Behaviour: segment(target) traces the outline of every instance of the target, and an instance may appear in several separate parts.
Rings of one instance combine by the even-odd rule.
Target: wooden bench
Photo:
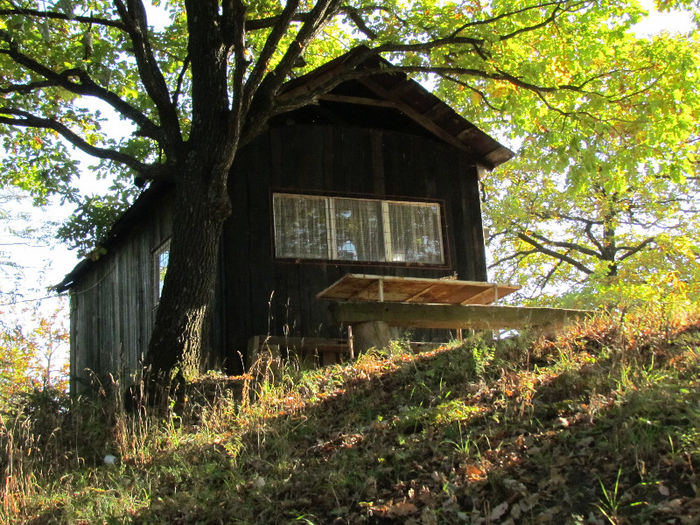
[[[310,337],[260,336],[249,337],[248,344],[248,356],[245,369],[250,370],[251,366],[262,356],[274,359],[285,359],[291,356],[298,357],[304,364],[314,366],[325,366],[340,363],[348,358],[354,359],[351,339],[341,339]],[[434,348],[440,344],[435,342],[412,341],[407,343],[414,352],[424,351]]]
[[[341,362],[345,356],[350,355],[350,347],[347,340],[341,339],[310,337],[266,336],[259,335],[249,338],[246,367],[248,370],[260,356],[262,352],[268,353],[273,358],[287,358],[292,355],[309,364],[324,366]]]

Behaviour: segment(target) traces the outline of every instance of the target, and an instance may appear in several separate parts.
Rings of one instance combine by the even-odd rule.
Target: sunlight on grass
[[[306,370],[296,361],[260,360],[245,376],[229,377],[209,373],[180,390],[137,395],[126,404],[119,384],[99,386],[91,399],[29,398],[13,412],[2,413],[3,523],[183,522],[310,523],[392,521],[426,523],[541,523],[546,521],[604,523],[676,521],[684,525],[700,512],[697,472],[700,461],[700,317],[685,314],[663,317],[649,311],[612,319],[601,316],[548,340],[533,335],[492,343],[476,338],[414,355],[404,343],[362,354],[356,362]],[[104,464],[106,453],[116,456],[115,464]]]

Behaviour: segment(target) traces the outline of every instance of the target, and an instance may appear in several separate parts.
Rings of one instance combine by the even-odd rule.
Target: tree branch
[[[620,257],[619,257],[618,261],[622,261],[628,258],[637,253],[656,240],[655,237],[649,237],[635,247],[622,246],[618,247],[618,251],[626,250],[626,253]]]
[[[12,115],[12,117],[0,116],[0,123],[15,126],[54,130],[74,146],[86,153],[97,158],[114,161],[126,165],[142,176],[162,179],[166,178],[161,166],[152,166],[143,163],[131,156],[115,150],[93,146],[66,126],[56,120],[36,116],[22,110],[8,107],[0,107],[0,115]]]
[[[229,142],[228,129],[230,118],[228,79],[228,55],[230,46],[226,42],[232,39],[224,36],[218,0],[184,0],[187,13],[188,41],[188,51],[191,60],[192,76],[191,102],[192,106],[192,126],[189,141],[205,155],[204,151],[217,146],[210,139],[217,132],[226,137],[224,141]],[[232,16],[228,6],[224,13],[227,20]]]
[[[174,159],[180,154],[182,139],[177,111],[171,100],[169,92],[163,75],[154,56],[148,37],[148,30],[145,9],[141,0],[127,0],[128,7],[120,0],[113,0],[115,6],[132,42],[140,77],[148,94],[156,105],[165,138],[167,139],[162,145],[167,155]]]
[[[252,19],[246,20],[245,26],[247,31],[251,31],[270,28],[276,25],[282,15],[258,19]],[[292,16],[290,22],[305,22],[309,13],[299,13]]]
[[[349,6],[344,6],[339,12],[345,13],[348,17],[355,25],[357,29],[371,40],[375,40],[379,35],[369,27],[361,16],[359,10],[353,7]]]
[[[488,267],[490,269],[500,265],[510,260],[517,259],[521,259],[533,254],[538,253],[538,249],[532,248],[534,249],[523,251],[519,251],[514,253],[510,255],[497,260]]]
[[[0,88],[0,94],[9,94],[13,93],[28,94],[35,91],[48,87],[53,87],[59,85],[55,82],[51,81],[39,81],[35,82],[31,82],[26,84],[10,84],[6,87]]]
[[[546,212],[548,213],[539,212],[534,214],[539,218],[545,220],[558,219],[562,219],[573,222],[578,222],[583,223],[586,225],[601,225],[604,223],[601,221],[591,220],[590,218],[577,216],[563,213],[557,211],[553,212]]]
[[[126,32],[126,27],[121,22],[103,18],[88,16],[82,16],[68,15],[63,13],[33,9],[16,8],[14,9],[0,9],[0,16],[24,15],[38,18],[73,21],[85,24],[92,24],[116,28]]]
[[[580,262],[565,254],[557,252],[546,247],[533,238],[520,231],[517,235],[520,239],[537,249],[539,252],[567,263],[573,266],[582,272],[588,275],[592,274],[593,272]]]
[[[580,244],[563,241],[554,241],[547,238],[540,234],[532,233],[531,236],[536,239],[547,244],[558,247],[576,251],[594,257],[599,258],[600,254],[597,252]]]
[[[186,72],[189,67],[190,63],[190,58],[188,53],[183,62],[183,65],[178,75],[175,91],[173,95],[173,103],[177,108],[179,97],[181,93],[182,86]]]
[[[499,69],[494,72],[490,72],[480,69],[443,66],[408,66],[396,65],[394,70],[410,73],[433,74],[456,74],[482,78],[492,80],[506,81],[514,85],[536,93],[551,93],[564,90],[589,95],[607,98],[604,94],[598,92],[585,90],[583,86],[587,85],[588,80],[578,85],[564,84],[553,86],[543,86],[527,82],[511,74]],[[399,45],[388,44],[377,47],[372,51],[387,52],[393,52],[425,50],[437,47],[432,41],[426,43]]]
[[[256,136],[257,132],[265,126],[269,117],[277,112],[278,101],[275,100],[275,96],[296,61],[301,55],[323,24],[337,12],[341,0],[319,0],[308,14],[306,20],[274,70],[266,74],[255,92],[251,91],[248,95],[251,99],[249,106],[251,111],[248,115],[244,141]],[[310,101],[314,98],[304,96],[305,101]],[[246,84],[246,89],[250,83],[250,79]]]
[[[514,31],[505,35],[500,36],[499,39],[501,41],[505,41],[515,37],[526,32],[534,31],[543,27],[555,21],[560,10],[562,9],[560,4],[556,3],[550,15],[544,19],[540,22],[531,26],[527,26]]]
[[[10,41],[8,50],[0,50],[0,54],[6,54],[16,63],[46,78],[47,82],[35,82],[18,87],[24,92],[45,87],[59,86],[75,94],[95,97],[107,103],[119,113],[134,122],[140,129],[140,134],[160,142],[163,138],[161,129],[139,110],[126,102],[114,93],[96,84],[84,70],[74,68],[58,73],[38,62],[32,58],[18,51],[16,45]],[[4,88],[5,92],[11,92],[11,87]],[[71,78],[78,78],[80,82],[74,82]]]
[[[540,282],[539,287],[542,290],[548,283],[562,264],[564,264],[563,260],[558,260],[547,273],[544,277]]]
[[[236,141],[240,138],[243,114],[245,106],[244,84],[245,74],[248,68],[248,62],[245,56],[246,6],[239,0],[227,0],[224,4],[224,16],[229,22],[224,24],[223,35],[232,34],[228,45],[233,45],[235,60],[232,89],[233,93],[233,105],[228,124],[229,129],[235,133]]]
[[[585,232],[590,241],[594,244],[601,254],[603,252],[604,248],[603,246],[598,240],[595,236],[592,231],[593,224],[594,223],[590,222],[586,225],[585,230]]]
[[[254,94],[264,76],[269,64],[270,59],[276,50],[280,41],[286,32],[299,5],[299,0],[288,0],[281,15],[277,19],[273,28],[265,43],[253,70],[246,82],[243,93],[243,107],[248,108],[252,100]]]
[[[449,37],[439,38],[423,42],[419,42],[410,44],[388,43],[380,45],[372,49],[373,54],[389,53],[394,52],[399,53],[427,51],[450,45],[468,44],[474,46],[480,46],[484,43],[483,39],[459,36],[447,36]],[[460,71],[467,71],[467,69],[461,68],[447,68],[435,68],[435,72],[442,70],[447,73],[454,73]],[[419,69],[429,69],[420,66],[416,66],[416,72]],[[476,72],[481,70],[472,70]]]
[[[502,113],[503,109],[496,106],[491,103],[488,99],[487,95],[483,92],[470,84],[458,78],[443,74],[437,75],[447,80],[465,88],[479,95],[486,106],[493,110]]]
[[[517,10],[505,12],[495,16],[481,20],[472,21],[464,24],[458,28],[452,34],[456,35],[468,28],[483,25],[489,25],[506,18],[511,17],[533,10],[555,6],[560,6],[563,2],[560,0],[554,0],[556,1],[542,3],[525,7]],[[579,2],[582,4],[586,2]]]
[[[272,72],[267,75],[265,81],[268,82],[268,89],[275,93],[284,81],[297,60],[320,29],[324,25],[328,19],[333,17],[338,10],[340,4],[340,0],[319,0],[309,13],[308,17],[297,34],[294,40],[287,49],[284,55],[279,63]]]

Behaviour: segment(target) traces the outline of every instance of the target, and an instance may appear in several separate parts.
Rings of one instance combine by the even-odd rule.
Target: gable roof
[[[359,65],[352,65],[358,55],[368,52],[368,47],[360,46],[306,74],[285,83],[282,87],[279,95],[283,103],[301,94],[314,91],[333,78],[358,69],[370,70],[367,76],[360,76],[341,83],[327,93],[317,96],[320,103],[360,106],[368,108],[387,109],[395,112],[404,118],[401,124],[413,123],[429,134],[465,152],[474,163],[492,169],[513,157],[514,153],[458,114],[448,105],[404,73],[391,70],[391,63],[375,55],[361,61]],[[134,203],[114,224],[100,246],[109,250],[148,212],[149,206],[168,190],[170,184],[154,182],[138,197]],[[70,289],[74,283],[94,265],[99,257],[88,256],[74,267],[54,289],[59,293]],[[375,73],[379,68],[383,72]]]
[[[512,158],[514,153],[457,113],[454,109],[402,72],[392,70],[392,64],[378,56],[372,55],[353,67],[356,57],[370,50],[364,46],[360,46],[302,76],[288,82],[284,85],[280,94],[282,101],[306,92],[312,92],[324,83],[349,71],[368,70],[369,74],[341,83],[328,93],[317,96],[319,101],[324,101],[395,109],[439,139],[467,153],[474,162],[487,168],[492,169]]]

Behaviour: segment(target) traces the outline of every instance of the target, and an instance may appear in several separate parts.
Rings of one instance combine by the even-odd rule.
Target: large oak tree
[[[362,43],[367,46],[353,55],[350,67],[378,54],[396,64],[397,70],[453,86],[453,102],[480,108],[482,118],[498,113],[493,129],[507,130],[522,121],[534,122],[540,114],[559,114],[565,121],[615,119],[613,107],[636,103],[662,77],[649,56],[638,56],[626,43],[630,24],[642,15],[636,0],[390,0],[381,2],[361,0],[177,0],[146,5],[140,0],[0,0],[0,129],[6,151],[1,178],[31,191],[70,193],[76,166],[70,159],[70,145],[100,160],[100,168],[110,173],[129,172],[140,179],[173,184],[175,197],[170,262],[147,358],[159,370],[171,370],[183,356],[200,351],[203,320],[212,298],[219,237],[231,206],[227,194],[228,173],[239,149],[263,130],[271,117],[307,104],[348,77],[330,78],[314,91],[281,98],[281,86],[290,78]],[[136,129],[133,133],[115,140],[93,107],[84,101],[96,98]],[[166,20],[154,25],[148,21],[155,13]],[[372,74],[370,68],[352,74]]]

